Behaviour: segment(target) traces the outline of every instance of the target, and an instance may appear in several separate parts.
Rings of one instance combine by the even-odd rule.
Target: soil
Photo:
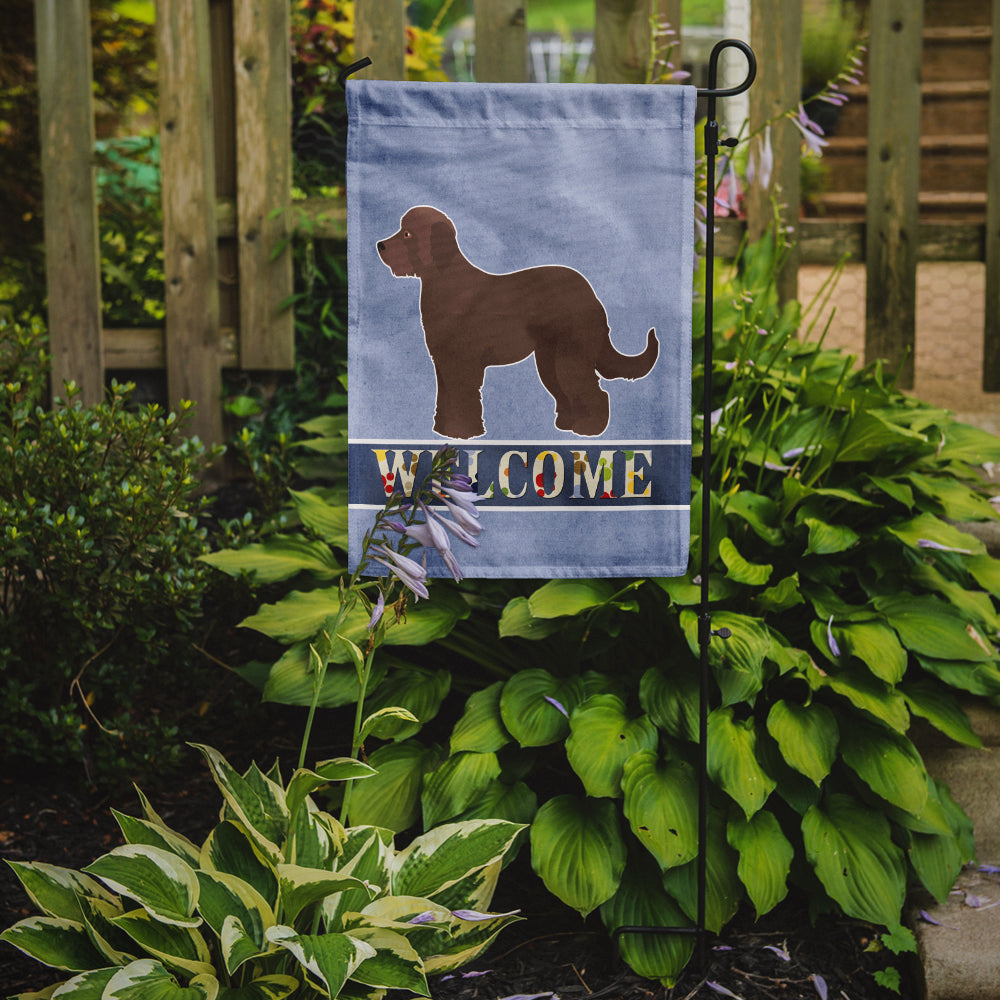
[[[766,1000],[825,997],[852,1000],[886,1000],[892,995],[874,983],[874,973],[892,964],[903,974],[901,996],[917,996],[910,968],[884,951],[866,950],[874,939],[873,928],[855,921],[825,917],[811,926],[803,899],[789,899],[757,924],[749,913],[740,913],[720,937],[706,937],[704,970],[695,959],[672,990],[635,975],[618,959],[595,914],[585,922],[546,892],[523,855],[502,875],[493,908],[502,911],[519,908],[526,919],[502,932],[490,950],[468,968],[448,977],[431,977],[434,1000],[497,1000],[508,997],[573,1000],[686,1000],[735,996],[747,1000]],[[122,842],[111,808],[139,815],[135,793],[104,794],[59,775],[8,775],[0,780],[0,859],[35,860],[78,869]],[[166,822],[198,842],[216,821],[220,799],[206,768],[192,750],[192,766],[146,793]],[[40,988],[64,978],[5,944],[0,944],[0,996]],[[249,761],[253,746],[293,747],[291,720],[280,713],[269,719],[266,739],[260,727],[235,739],[219,739],[217,745],[238,766]],[[32,907],[9,867],[0,865],[0,928],[33,914]]]

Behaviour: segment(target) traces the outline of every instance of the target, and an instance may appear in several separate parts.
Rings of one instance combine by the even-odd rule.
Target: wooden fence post
[[[759,71],[755,84],[749,91],[750,129],[753,133],[771,119],[797,107],[801,99],[801,63],[802,7],[800,0],[756,0],[751,7],[751,41],[755,51]],[[772,126],[771,139],[774,156],[774,168],[766,190],[756,179],[747,195],[748,234],[751,241],[761,238],[774,220],[773,201],[780,205],[780,225],[793,228],[793,243],[776,280],[780,301],[795,299],[798,293],[798,271],[800,262],[799,227],[801,135],[791,122],[779,119]],[[740,123],[731,123],[729,131],[733,133]]]
[[[281,306],[293,292],[290,218],[292,159],[289,123],[291,114],[290,9],[287,0],[257,0],[233,5],[234,62],[236,90],[237,216],[240,297],[239,328],[240,365],[246,369],[294,369],[294,318],[291,309]],[[285,247],[275,257],[275,248],[284,241]]]
[[[595,0],[594,59],[597,83],[645,83],[649,67],[650,40],[650,18],[655,0]]]
[[[526,33],[525,6],[524,0],[475,0],[474,7],[475,33],[475,52],[474,75],[477,82],[524,82],[527,78]]]
[[[355,5],[355,57],[359,59],[367,55],[374,64],[356,75],[385,80],[406,80],[405,57],[405,0],[363,0]]]
[[[985,249],[986,271],[985,316],[983,363],[983,390],[990,392],[1000,391],[1000,0],[994,0],[992,7],[992,35],[990,59],[991,72],[990,87],[986,229]]]
[[[48,307],[49,345],[52,358],[51,382],[53,395],[63,395],[63,382],[73,380],[81,388],[80,399],[87,406],[102,401],[104,390],[96,184],[94,162],[93,86],[89,0],[35,0],[41,151],[44,186],[44,220]]]
[[[156,25],[159,83],[162,192],[164,224],[164,265],[166,281],[166,349],[168,396],[171,405],[185,398],[198,402],[191,430],[204,441],[218,444],[223,438],[220,381],[218,263],[208,0],[158,0]]]
[[[865,361],[881,358],[900,371],[899,387],[913,387],[916,307],[916,268],[918,247],[922,29],[924,0],[872,0],[870,13],[868,150],[867,154],[866,307]]]

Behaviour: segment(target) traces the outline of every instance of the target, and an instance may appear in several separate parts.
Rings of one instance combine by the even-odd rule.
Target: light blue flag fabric
[[[694,218],[694,87],[666,86],[403,83],[353,80],[348,82],[349,449],[350,561],[356,566],[363,540],[387,494],[420,483],[435,450],[449,442],[459,448],[459,470],[471,476],[481,500],[479,547],[459,553],[467,577],[618,577],[683,575],[687,567],[691,461],[691,318]],[[448,572],[433,550],[428,557],[429,576]]]

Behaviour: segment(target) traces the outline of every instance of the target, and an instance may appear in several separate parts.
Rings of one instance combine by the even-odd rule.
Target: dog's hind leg
[[[452,359],[442,364],[435,363],[437,386],[434,431],[445,437],[461,439],[473,438],[486,433],[483,418],[482,389],[485,371],[481,366],[457,366]]]
[[[601,387],[597,373],[588,360],[575,356],[540,356],[536,350],[536,364],[541,381],[547,390],[554,398],[556,406],[555,428],[586,436],[594,436],[602,433],[607,427],[610,416],[609,395]]]

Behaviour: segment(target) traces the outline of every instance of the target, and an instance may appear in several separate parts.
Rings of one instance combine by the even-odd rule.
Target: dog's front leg
[[[454,357],[434,360],[437,388],[434,431],[444,437],[462,439],[469,439],[485,434],[481,391],[484,379],[485,369],[480,366],[458,363]]]

